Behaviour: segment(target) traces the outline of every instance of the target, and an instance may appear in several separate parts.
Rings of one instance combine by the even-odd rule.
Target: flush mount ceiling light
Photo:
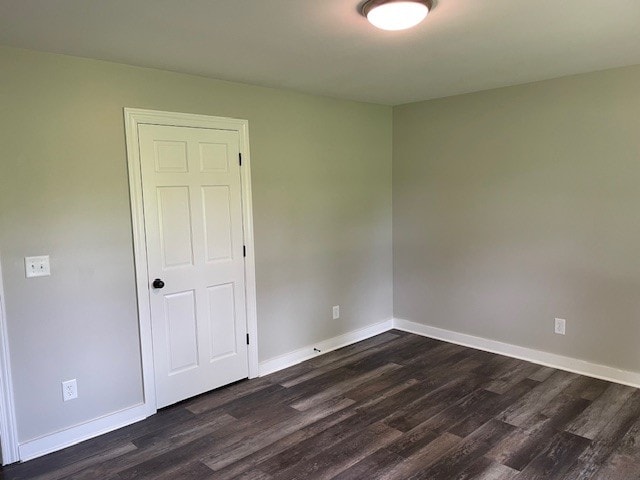
[[[361,12],[368,20],[372,24],[378,28],[391,31],[408,29],[418,24],[424,20],[433,6],[433,0],[368,0],[362,6]]]

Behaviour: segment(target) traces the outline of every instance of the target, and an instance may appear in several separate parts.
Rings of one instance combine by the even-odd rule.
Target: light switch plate
[[[26,277],[29,278],[35,277],[50,276],[50,268],[49,255],[43,256],[25,257],[25,263]]]

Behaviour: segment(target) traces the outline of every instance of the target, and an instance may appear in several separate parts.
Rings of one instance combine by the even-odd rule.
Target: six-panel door
[[[237,131],[150,125],[140,125],[139,130],[146,240],[148,261],[156,391],[158,408],[183,400],[248,376],[241,185],[239,159],[239,137]],[[164,288],[152,288],[155,278],[164,282]]]

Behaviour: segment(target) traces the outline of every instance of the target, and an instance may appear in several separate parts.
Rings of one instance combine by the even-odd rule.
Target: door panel
[[[158,141],[154,143],[155,147],[155,164],[157,173],[162,173],[177,172],[186,173],[188,170],[187,151],[187,146],[186,142]]]
[[[164,296],[167,332],[169,363],[169,375],[175,374],[187,368],[197,367],[198,361],[197,324],[195,312],[195,292],[193,290]]]
[[[232,253],[233,249],[232,240],[232,226],[230,189],[226,186],[207,186],[202,188],[203,207],[206,242],[207,260],[211,261],[232,259]]]
[[[209,312],[209,319],[211,327],[211,356],[210,360],[215,360],[216,358],[236,353],[236,345],[234,341],[236,335],[235,328],[235,324],[232,320],[235,316],[235,303],[234,286],[231,282],[227,284],[214,286],[208,289]]]
[[[151,125],[139,125],[139,131],[146,238],[150,286],[155,278],[164,280],[165,286],[161,289],[150,288],[150,297],[157,404],[159,408],[207,391],[248,376],[246,309],[245,298],[241,188],[240,168],[238,163],[239,137],[236,131]]]
[[[201,172],[228,172],[229,168],[229,155],[227,145],[218,143],[200,143],[201,167]]]
[[[160,233],[160,246],[163,260],[164,268],[184,266],[193,264],[193,252],[190,199],[189,187],[181,186],[175,187],[160,187],[156,189],[158,201],[158,218]]]

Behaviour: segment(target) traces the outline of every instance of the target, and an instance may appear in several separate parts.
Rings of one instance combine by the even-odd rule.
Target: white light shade
[[[391,2],[382,4],[371,9],[367,14],[367,18],[371,24],[381,29],[393,31],[407,29],[417,25],[425,19],[429,11],[429,9],[426,4],[415,1],[393,1]]]

